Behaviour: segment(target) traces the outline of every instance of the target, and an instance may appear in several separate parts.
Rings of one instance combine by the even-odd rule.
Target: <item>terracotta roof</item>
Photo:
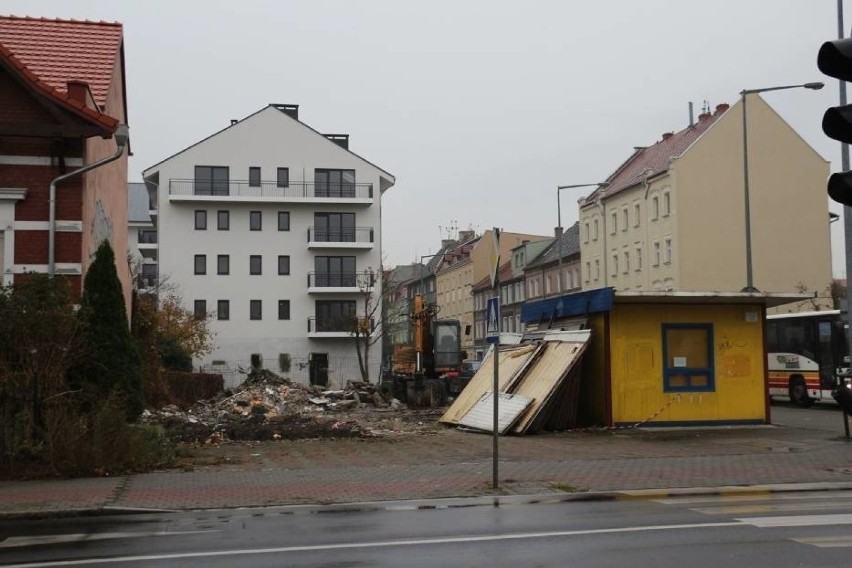
[[[594,200],[601,191],[605,189],[604,197],[608,197],[620,191],[638,184],[645,179],[646,172],[649,172],[649,177],[665,172],[669,169],[671,159],[676,158],[684,152],[730,107],[726,104],[719,104],[714,113],[702,113],[695,124],[677,132],[664,134],[661,140],[650,146],[638,149],[617,169],[605,180],[610,184],[605,188],[596,189],[591,195],[587,197],[587,201]]]
[[[0,43],[41,80],[61,93],[67,94],[67,81],[81,81],[88,84],[95,101],[101,108],[105,105],[109,87],[122,43],[123,30],[121,23],[5,16],[0,16]]]

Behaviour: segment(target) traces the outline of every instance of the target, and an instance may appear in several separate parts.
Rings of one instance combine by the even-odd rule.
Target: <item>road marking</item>
[[[214,532],[218,530],[196,530],[192,531],[167,532],[163,531],[155,532],[126,532],[104,533],[45,535],[9,537],[0,542],[0,548],[9,548],[45,545],[74,542],[86,542],[100,540],[168,536],[178,536]]]
[[[847,547],[852,547],[852,536],[846,535],[841,536],[813,537],[794,538],[793,540],[799,543],[824,548]]]
[[[790,516],[754,517],[738,518],[737,521],[760,528],[790,527],[809,526],[832,525],[852,524],[852,514],[831,514],[827,515],[812,515]]]
[[[756,503],[748,505],[737,505],[710,507],[704,507],[692,508],[689,510],[711,515],[740,515],[778,512],[813,511],[839,509],[848,509],[851,505],[847,502],[826,502],[822,503],[790,503],[780,504],[764,503],[762,504]]]
[[[826,491],[790,494],[775,493],[758,495],[750,494],[741,495],[735,494],[728,494],[709,496],[710,495],[687,497],[675,497],[659,499],[654,499],[653,502],[670,505],[706,503],[710,504],[721,502],[766,501],[809,500],[842,499],[849,500],[852,496],[849,491]]]
[[[478,536],[367,542],[296,546],[256,549],[243,549],[132,556],[105,558],[92,558],[4,565],[4,568],[38,568],[151,561],[159,561],[196,558],[235,556],[356,549],[419,546],[441,544],[451,544],[547,538],[622,533],[710,528],[740,526],[741,522],[719,522],[676,525],[662,525],[564,531],[557,531]]]

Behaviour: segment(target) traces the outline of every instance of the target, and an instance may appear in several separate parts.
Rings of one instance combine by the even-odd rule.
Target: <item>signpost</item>
[[[489,257],[489,265],[493,297],[488,299],[486,319],[486,336],[488,341],[493,347],[493,389],[492,393],[493,403],[493,464],[492,489],[497,490],[499,486],[498,478],[499,428],[498,400],[499,396],[499,356],[500,334],[499,299],[499,284],[498,271],[500,255],[499,240],[501,230],[495,227],[493,231],[493,248]]]

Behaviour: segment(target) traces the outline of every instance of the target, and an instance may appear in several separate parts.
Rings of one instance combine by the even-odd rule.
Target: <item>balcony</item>
[[[277,181],[264,181],[253,185],[246,181],[217,181],[185,179],[170,179],[169,184],[169,200],[188,202],[261,202],[284,203],[337,204],[360,204],[369,205],[373,203],[373,185],[369,183],[340,183],[336,184],[307,182],[291,182],[286,186],[279,186]]]
[[[331,248],[342,249],[372,249],[374,246],[374,229],[369,227],[363,227],[343,229],[318,229],[314,227],[309,227],[307,233],[308,249],[327,249]]]
[[[352,273],[339,273],[311,272],[307,274],[308,282],[308,291],[310,294],[323,293],[372,293],[374,289],[376,278],[375,274],[371,272]]]
[[[341,320],[325,320],[314,317],[309,317],[307,321],[308,327],[308,338],[320,339],[327,338],[354,338],[354,321],[345,319]],[[369,332],[370,336],[374,334],[376,330],[375,319],[370,319],[368,324],[367,318],[357,318],[359,328],[363,333]]]

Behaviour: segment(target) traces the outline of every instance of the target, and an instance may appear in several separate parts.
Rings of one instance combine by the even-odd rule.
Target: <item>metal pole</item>
[[[744,89],[741,94],[742,100],[742,106],[743,156],[744,194],[745,228],[746,250],[746,287],[741,291],[746,292],[756,292],[757,290],[753,284],[752,259],[751,225],[750,212],[749,181],[748,158],[747,112],[747,93]]]
[[[558,214],[557,235],[558,270],[557,278],[558,284],[558,294],[560,298],[563,292],[562,277],[562,255],[561,244],[562,240],[561,207],[561,199],[560,201],[561,188],[557,188],[557,210]]]
[[[493,453],[492,476],[492,488],[496,491],[499,487],[499,476],[498,472],[499,456],[499,416],[498,405],[499,383],[499,357],[500,335],[499,291],[499,261],[495,273],[494,284],[492,289],[498,299],[497,301],[498,309],[496,316],[497,320],[497,338],[493,345],[493,425]],[[499,229],[495,228],[496,237],[496,244],[499,254]]]
[[[846,296],[847,300],[846,323],[849,324],[850,302],[852,298],[852,260],[852,207],[843,206],[844,219],[845,251],[845,264],[847,280]],[[838,39],[844,39],[844,27],[843,0],[837,0],[838,24]],[[841,143],[841,171],[848,171],[850,166],[849,146],[845,143]],[[839,79],[839,98],[841,106],[847,104],[846,82]],[[848,441],[850,437],[848,418],[845,412],[842,412],[845,436]],[[852,328],[847,327],[847,341],[850,357],[852,354]],[[844,362],[845,366],[851,364]],[[844,384],[839,386],[845,388]]]

